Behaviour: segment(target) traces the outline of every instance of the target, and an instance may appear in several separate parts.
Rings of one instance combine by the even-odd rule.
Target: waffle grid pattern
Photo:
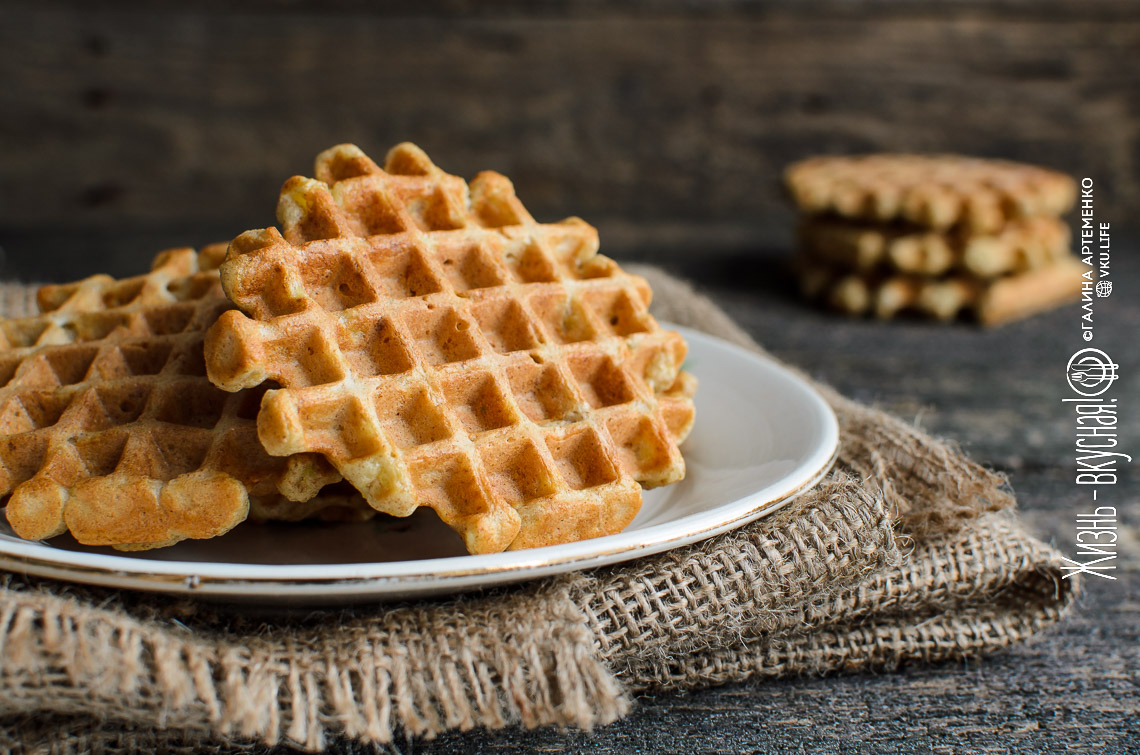
[[[209,375],[216,384],[231,391],[275,379],[286,388],[267,392],[258,420],[260,440],[273,455],[320,450],[380,511],[405,516],[421,505],[430,506],[463,536],[471,553],[565,542],[620,531],[640,509],[641,487],[668,484],[684,476],[684,463],[677,446],[692,424],[692,379],[680,372],[686,346],[678,334],[662,330],[647,312],[650,293],[646,283],[597,253],[597,232],[579,219],[544,226],[533,222],[504,176],[483,172],[470,184],[439,171],[417,147],[403,144],[390,152],[383,171],[354,146],[342,145],[318,157],[316,179],[293,178],[283,188],[278,213],[285,235],[273,229],[245,233],[233,242],[221,275],[227,293],[243,312],[225,312],[206,340]]]
[[[847,157],[829,156],[808,159],[790,166],[785,175],[787,188],[798,207],[808,214],[831,214],[874,222],[901,221],[940,231],[958,225],[976,233],[997,232],[1008,220],[1025,217],[1062,215],[1073,205],[1077,189],[1072,179],[1058,172],[1013,162],[948,155],[883,154]]]
[[[0,494],[11,494],[5,514],[18,535],[31,539],[50,537],[69,529],[80,542],[133,549],[163,546],[188,537],[209,537],[225,532],[246,516],[249,495],[285,494],[304,500],[336,476],[317,455],[286,460],[267,456],[257,442],[255,418],[263,390],[227,395],[206,380],[202,339],[219,314],[232,307],[221,290],[217,269],[225,249],[217,244],[198,253],[186,248],[160,254],[149,274],[119,281],[100,275],[77,283],[44,287],[39,294],[41,316],[0,321]]]

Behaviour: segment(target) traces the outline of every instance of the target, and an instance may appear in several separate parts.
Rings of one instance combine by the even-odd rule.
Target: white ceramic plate
[[[229,601],[294,606],[385,600],[458,592],[620,562],[702,540],[771,513],[818,482],[833,463],[838,441],[837,421],[827,404],[808,384],[768,359],[693,330],[678,327],[690,345],[687,367],[700,379],[695,427],[683,448],[688,470],[684,482],[645,493],[643,507],[633,523],[620,534],[552,547],[476,556],[466,554],[459,539],[428,510],[403,520],[383,517],[366,524],[242,525],[223,537],[200,541],[186,541],[165,549],[130,554],[79,545],[67,535],[44,542],[28,542],[0,529],[0,568],[71,581],[131,589],[189,594]]]

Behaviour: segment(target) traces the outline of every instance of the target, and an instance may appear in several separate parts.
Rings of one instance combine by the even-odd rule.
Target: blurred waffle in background
[[[995,325],[1029,316],[1078,298],[1085,268],[1069,250],[1069,229],[1059,217],[1072,207],[1076,194],[1076,182],[1062,173],[1020,163],[947,155],[880,154],[852,157],[816,157],[793,164],[785,171],[785,186],[800,215],[795,266],[803,296],[850,315],[872,315],[883,320],[904,313],[942,320],[968,316],[985,325]]]

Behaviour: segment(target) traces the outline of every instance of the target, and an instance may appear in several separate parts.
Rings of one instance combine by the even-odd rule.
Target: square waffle
[[[1076,199],[1076,183],[1067,175],[1041,167],[1002,160],[947,155],[873,154],[860,156],[823,156],[810,158],[791,165],[785,172],[785,184],[793,201],[802,212],[811,215],[831,215],[873,223],[902,222],[941,231],[953,227],[975,234],[997,233],[1010,220],[1040,216],[1058,216],[1068,211]]]
[[[281,459],[267,455],[257,442],[255,419],[263,390],[231,394],[218,390],[204,377],[203,336],[219,314],[232,307],[222,292],[217,270],[226,246],[216,244],[199,252],[181,248],[159,254],[149,274],[118,281],[101,274],[73,284],[43,286],[38,295],[42,315],[0,322],[0,495],[9,496],[5,514],[16,533],[27,539],[47,538],[69,530],[82,543],[129,549],[160,547],[182,539],[214,537],[230,529],[247,516],[250,495],[307,500],[338,476],[318,454]]]
[[[295,177],[284,184],[277,209],[284,235],[273,228],[247,232],[233,241],[220,273],[226,293],[240,310],[223,313],[206,338],[208,377],[224,390],[249,389],[271,379],[284,387],[266,392],[257,421],[261,443],[274,456],[320,451],[377,510],[404,517],[420,506],[431,507],[462,536],[470,553],[485,553],[572,541],[621,531],[640,509],[641,488],[669,484],[685,476],[678,445],[692,425],[695,379],[680,370],[687,347],[679,334],[662,329],[648,313],[649,285],[597,253],[597,233],[580,219],[538,225],[518,201],[508,178],[488,171],[470,183],[439,170],[415,145],[403,144],[390,151],[383,170],[353,145],[340,145],[318,156],[315,179]]]

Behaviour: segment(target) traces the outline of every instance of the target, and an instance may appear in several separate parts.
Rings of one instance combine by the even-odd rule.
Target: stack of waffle
[[[967,315],[988,326],[1024,317],[1079,297],[1085,267],[1070,252],[1068,226],[1058,217],[1071,209],[1077,189],[1066,175],[1029,165],[953,156],[880,155],[857,157],[818,157],[792,165],[785,174],[786,188],[802,215],[798,230],[799,244],[797,267],[803,295],[845,313],[890,318],[905,312],[944,321]]]
[[[678,333],[663,330],[648,313],[649,286],[598,253],[596,231],[578,219],[543,225],[531,219],[503,175],[483,172],[471,184],[441,171],[413,144],[393,148],[383,170],[351,144],[334,148],[317,157],[316,179],[294,177],[284,185],[277,208],[281,227],[243,233],[231,245],[163,252],[148,275],[119,281],[103,276],[40,291],[41,316],[0,322],[0,486],[9,523],[20,536],[36,540],[70,531],[80,542],[136,550],[220,535],[245,519],[359,518],[376,511],[403,517],[427,505],[460,534],[473,554],[553,544],[619,532],[639,510],[642,488],[673,483],[685,475],[678,446],[692,426],[694,379],[680,369],[687,348]]]

